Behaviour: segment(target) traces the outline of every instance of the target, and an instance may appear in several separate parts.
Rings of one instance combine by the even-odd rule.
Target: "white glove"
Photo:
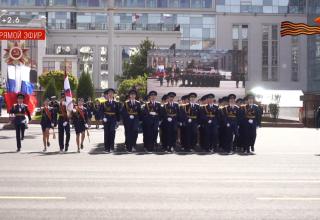
[[[247,121],[251,124],[254,122],[252,121],[254,120],[250,119]]]
[[[107,118],[103,118],[103,122],[107,123],[105,122],[107,122]]]
[[[156,112],[150,112],[150,116],[151,115],[155,116],[156,114]]]
[[[21,121],[22,124],[26,124],[27,123],[26,119]]]
[[[184,125],[182,124],[184,123],[180,122],[180,126]]]
[[[51,127],[54,127],[54,123],[51,123]]]
[[[192,121],[192,119],[189,118],[188,121],[190,124]]]
[[[166,119],[168,120],[166,121],[171,122],[172,120],[172,118],[170,117]]]
[[[76,109],[71,110],[75,113],[76,111]]]
[[[68,122],[64,122],[63,125],[65,128],[68,124]]]
[[[211,124],[212,122],[212,120],[209,120],[208,123]]]
[[[89,128],[88,124],[85,124],[85,127],[88,128]]]
[[[134,119],[134,115],[130,115],[130,117],[129,115],[130,119]]]
[[[230,127],[230,124],[229,123],[225,124],[228,126],[226,127]]]

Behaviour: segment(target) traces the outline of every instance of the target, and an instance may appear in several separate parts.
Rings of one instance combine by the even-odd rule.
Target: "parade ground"
[[[76,153],[75,136],[72,129],[70,152],[59,155],[57,140],[51,140],[51,145],[47,153],[42,153],[41,128],[37,125],[31,125],[22,144],[22,152],[16,153],[15,135],[13,130],[0,130],[0,219],[147,219],[244,219],[280,219],[315,220],[320,218],[320,154],[319,133],[316,129],[294,128],[259,128],[255,155],[189,154],[174,154],[116,153],[105,154],[102,150],[103,130],[90,129],[91,142],[85,141],[85,149],[80,153]],[[124,142],[123,127],[118,127],[116,143],[120,144]],[[142,143],[142,136],[139,135],[138,143]]]

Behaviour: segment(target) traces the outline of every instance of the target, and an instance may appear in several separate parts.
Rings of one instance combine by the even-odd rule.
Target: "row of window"
[[[208,8],[215,8],[216,12],[239,13],[305,13],[306,0],[115,0],[115,7],[122,8],[191,8],[195,9]],[[104,8],[106,5],[106,0],[0,0],[0,6],[43,6],[66,6],[89,7],[100,7]]]

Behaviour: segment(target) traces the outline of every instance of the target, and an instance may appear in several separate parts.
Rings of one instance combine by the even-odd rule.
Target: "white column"
[[[5,79],[7,79],[7,66],[6,61],[7,60],[3,59],[3,57],[5,53],[4,49],[7,49],[8,45],[7,44],[7,40],[2,40],[1,43],[1,49],[0,53],[1,59],[0,57],[1,63],[1,77]]]
[[[108,25],[109,23],[108,28],[108,87],[110,88],[114,88],[115,84],[114,83],[114,48],[113,43],[114,25],[113,17],[114,11],[114,0],[109,0],[108,10],[108,20],[109,18]]]

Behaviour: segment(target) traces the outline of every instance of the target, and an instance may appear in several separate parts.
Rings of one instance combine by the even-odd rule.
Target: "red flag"
[[[8,94],[7,91],[4,95],[6,105],[7,109],[8,114],[9,113],[13,106],[17,101],[17,93],[9,92]]]
[[[9,113],[15,103],[17,103],[17,93],[5,93],[4,95],[7,108],[7,112]],[[24,104],[28,105],[28,109],[30,112],[31,115],[34,111],[37,105],[37,100],[35,96],[33,95],[25,95]]]

